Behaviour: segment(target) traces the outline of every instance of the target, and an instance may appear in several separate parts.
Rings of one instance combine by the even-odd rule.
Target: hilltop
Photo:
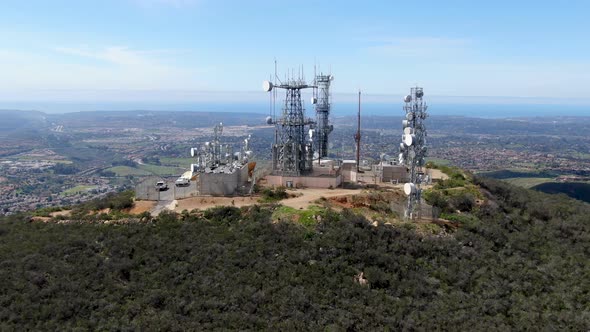
[[[370,221],[352,207],[339,211],[319,205],[304,211],[286,208],[275,202],[243,207],[218,207],[202,211],[164,212],[154,218],[147,214],[132,216],[125,212],[133,204],[132,193],[115,195],[77,207],[66,222],[55,216],[55,222],[32,221],[31,216],[22,214],[5,217],[0,221],[0,304],[0,329],[157,330],[268,329],[279,330],[467,330],[587,330],[590,326],[590,264],[587,258],[590,251],[589,205],[560,195],[554,196],[516,187],[496,180],[473,177],[457,170],[451,170],[451,177],[431,191],[429,199],[454,226],[387,221],[387,217]]]

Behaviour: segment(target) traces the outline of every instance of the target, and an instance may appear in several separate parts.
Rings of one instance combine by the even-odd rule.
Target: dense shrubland
[[[346,210],[340,214],[321,209],[299,214],[299,218],[278,221],[279,216],[294,212],[276,205],[238,208],[225,207],[179,214],[167,212],[147,223],[105,224],[78,222],[68,224],[24,222],[22,216],[5,217],[0,223],[0,330],[170,330],[174,331],[223,329],[322,330],[486,330],[588,330],[590,326],[590,206],[562,196],[552,196],[515,187],[495,180],[474,178],[488,202],[456,215],[470,216],[471,220],[451,234],[425,235],[415,231],[414,226],[371,225],[367,220]],[[358,285],[354,278],[362,272],[367,286]],[[459,207],[456,202],[447,202],[454,209]]]

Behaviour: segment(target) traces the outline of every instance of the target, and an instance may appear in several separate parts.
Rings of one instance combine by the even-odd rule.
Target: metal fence
[[[437,221],[440,216],[440,208],[430,206],[423,200],[420,205],[420,210],[414,211],[414,219],[427,220]],[[397,213],[398,217],[404,219],[405,213],[407,206],[406,202],[399,203],[397,202],[391,202],[390,205],[392,211]]]

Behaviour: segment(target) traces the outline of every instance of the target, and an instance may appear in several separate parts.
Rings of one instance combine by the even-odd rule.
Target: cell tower
[[[428,116],[426,103],[423,100],[423,89],[419,87],[413,87],[409,95],[405,96],[404,100],[405,104],[403,108],[406,114],[405,118],[402,122],[403,130],[402,142],[400,144],[399,162],[406,165],[409,170],[409,182],[404,185],[404,191],[408,198],[407,206],[405,212],[405,219],[413,219],[421,217],[421,184],[424,179],[423,167],[425,164],[425,157],[427,152],[426,143],[426,139],[427,133],[424,121]]]
[[[321,73],[315,76],[314,85],[315,85],[312,102],[315,106],[316,116],[316,127],[315,148],[318,159],[324,158],[328,156],[329,141],[328,138],[329,134],[333,131],[333,125],[329,125],[329,117],[331,108],[330,91],[330,85],[334,78],[332,75],[325,75]]]
[[[269,81],[263,81],[263,90],[269,92],[276,88],[285,89],[286,94],[280,119],[273,119],[275,126],[275,141],[272,147],[272,173],[275,175],[292,176],[299,176],[308,174],[312,171],[313,157],[313,127],[315,123],[310,119],[305,119],[305,111],[301,97],[301,90],[309,88],[315,88],[315,85],[309,85],[300,77],[296,79],[292,78],[284,83],[282,82],[277,84]]]
[[[359,89],[358,98],[358,104],[357,125],[357,131],[354,136],[355,141],[356,145],[356,168],[357,174],[360,170],[360,155],[361,133],[361,92]]]

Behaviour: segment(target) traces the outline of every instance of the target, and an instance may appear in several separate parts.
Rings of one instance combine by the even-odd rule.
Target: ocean
[[[93,111],[126,111],[135,110],[168,111],[237,112],[250,113],[269,114],[270,107],[268,103],[249,102],[245,103],[218,103],[212,102],[202,103],[130,102],[52,102],[0,102],[0,109],[21,110],[34,110],[49,113],[63,113]],[[492,118],[552,116],[590,116],[590,105],[529,104],[464,104],[441,103],[430,105],[428,110],[431,115],[445,115]],[[403,104],[366,102],[362,104],[362,115],[403,115]],[[354,103],[334,103],[332,107],[332,117],[344,116],[356,114],[358,105]],[[311,105],[306,105],[306,110],[310,115],[312,110]],[[280,104],[276,103],[277,113],[280,108]]]

